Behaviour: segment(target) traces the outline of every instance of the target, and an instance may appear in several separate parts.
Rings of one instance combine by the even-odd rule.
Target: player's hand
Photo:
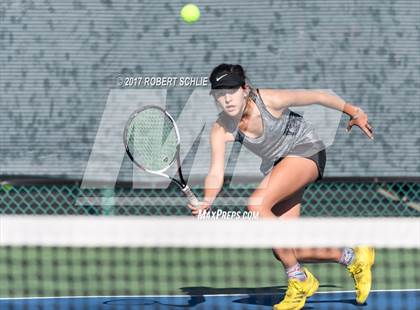
[[[373,132],[373,127],[369,124],[367,115],[362,109],[358,108],[358,112],[352,117],[348,123],[347,128],[347,132],[350,132],[353,126],[357,126],[361,128],[361,129],[370,139],[374,139]]]
[[[201,201],[198,206],[195,206],[190,203],[186,206],[192,210],[192,215],[196,216],[201,212],[208,210],[211,208],[211,204],[209,202],[205,201]]]

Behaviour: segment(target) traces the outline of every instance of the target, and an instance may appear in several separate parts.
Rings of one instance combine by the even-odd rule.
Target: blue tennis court
[[[279,294],[233,294],[231,295],[208,295],[186,296],[182,295],[174,296],[120,296],[112,297],[108,296],[100,297],[79,297],[43,298],[1,299],[0,303],[1,309],[119,309],[178,309],[182,308],[203,309],[271,309],[272,305],[280,301],[283,295]],[[360,306],[355,303],[354,292],[326,292],[316,294],[307,301],[306,305],[303,309],[362,309],[366,310],[389,309],[419,309],[420,290],[389,291],[373,291],[365,305]]]

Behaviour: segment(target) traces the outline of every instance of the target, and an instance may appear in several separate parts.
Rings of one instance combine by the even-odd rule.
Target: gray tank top
[[[248,149],[262,159],[260,169],[262,173],[268,174],[277,160],[288,155],[309,157],[326,148],[325,146],[315,131],[311,124],[305,121],[303,117],[287,108],[284,111],[281,117],[277,118],[270,113],[263,102],[258,90],[251,89],[250,98],[254,101],[260,112],[262,120],[263,131],[260,137],[254,138],[247,137],[244,133],[240,131],[234,120],[223,112],[220,113],[217,120],[226,130],[234,135],[236,141],[240,142]]]

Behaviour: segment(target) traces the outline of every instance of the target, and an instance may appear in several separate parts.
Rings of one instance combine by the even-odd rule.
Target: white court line
[[[277,292],[270,293],[255,293],[233,294],[215,294],[193,295],[134,295],[100,296],[68,296],[46,297],[18,297],[8,298],[2,297],[0,300],[20,300],[43,299],[68,299],[87,298],[91,299],[96,298],[181,298],[201,296],[206,297],[227,297],[231,296],[233,297],[238,296],[261,295],[274,295],[279,293]],[[370,293],[377,292],[415,292],[420,291],[420,289],[401,289],[379,290],[371,290]],[[353,290],[349,290],[345,291],[328,291],[316,292],[316,294],[333,294],[352,293],[356,292]]]

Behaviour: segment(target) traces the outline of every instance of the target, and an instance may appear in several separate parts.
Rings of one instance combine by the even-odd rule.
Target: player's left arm
[[[359,107],[355,106],[351,103],[347,103],[342,99],[340,97],[321,90],[290,90],[266,89],[264,92],[264,96],[267,101],[267,103],[272,109],[281,110],[288,107],[297,106],[302,106],[314,104],[318,104],[330,108],[341,111],[350,116],[350,119],[347,126],[348,133],[354,125],[358,126],[369,138],[373,139],[373,128],[369,123],[367,114]]]

